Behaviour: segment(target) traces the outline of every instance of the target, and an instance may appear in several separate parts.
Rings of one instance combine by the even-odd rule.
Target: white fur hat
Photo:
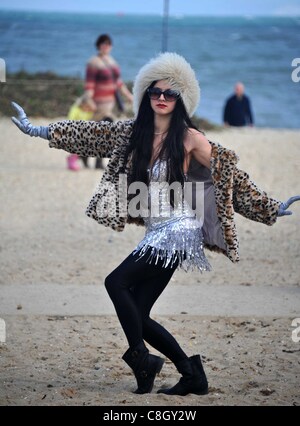
[[[163,80],[166,79],[170,84],[172,89],[179,92],[188,114],[192,116],[198,106],[200,99],[200,88],[194,71],[186,60],[181,56],[175,53],[163,53],[152,59],[140,69],[135,79],[133,87],[133,106],[135,115],[137,115],[144,93],[153,81]]]

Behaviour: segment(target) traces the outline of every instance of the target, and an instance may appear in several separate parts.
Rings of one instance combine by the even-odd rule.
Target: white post
[[[2,58],[0,58],[0,83],[5,83],[6,81],[6,64],[4,59]]]
[[[168,49],[168,27],[169,9],[169,0],[164,0],[164,12],[163,21],[162,40],[162,52],[166,52]]]
[[[0,320],[0,343],[5,343],[6,341],[6,326],[5,322],[1,317]]]

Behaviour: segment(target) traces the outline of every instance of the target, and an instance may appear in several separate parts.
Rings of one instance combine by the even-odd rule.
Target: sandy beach
[[[292,320],[300,317],[300,203],[293,205],[293,216],[280,218],[272,228],[236,216],[240,245],[240,262],[235,265],[222,255],[206,252],[214,271],[202,274],[177,271],[152,314],[172,332],[190,355],[201,352],[209,382],[209,394],[205,396],[170,397],[155,394],[159,387],[175,383],[179,376],[172,364],[167,361],[155,384],[152,394],[134,396],[135,381],[128,367],[120,357],[127,350],[126,341],[103,285],[105,277],[135,246],[144,234],[143,228],[130,225],[120,234],[99,225],[85,215],[85,209],[103,172],[92,168],[70,173],[66,168],[66,152],[50,149],[46,141],[25,136],[6,118],[0,118],[1,237],[0,316],[6,322],[6,342],[0,343],[0,405],[74,405],[141,406],[262,405],[300,405],[300,338],[292,340]],[[208,138],[236,151],[240,158],[239,167],[248,172],[253,180],[270,195],[283,201],[293,195],[300,194],[300,130],[242,128],[207,133]],[[33,124],[49,124],[45,119],[35,119]]]

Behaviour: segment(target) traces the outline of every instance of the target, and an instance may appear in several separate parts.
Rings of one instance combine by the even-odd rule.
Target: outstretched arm
[[[279,208],[282,203],[281,201],[269,197],[267,193],[259,188],[257,186],[249,177],[248,173],[236,168],[234,172],[233,193],[233,203],[235,211],[248,219],[269,225],[273,225],[277,220]]]
[[[292,211],[287,210],[288,207],[295,202],[300,200],[300,196],[298,195],[299,196],[294,196],[289,198],[285,203],[281,203],[281,204],[279,207],[278,213],[278,217],[284,216],[287,215],[292,215]]]
[[[233,197],[234,207],[235,211],[249,219],[271,225],[275,223],[278,217],[292,214],[292,212],[286,209],[293,203],[300,200],[300,196],[294,196],[290,198],[285,202],[278,201],[268,196],[265,192],[261,190],[250,180],[249,175],[245,172],[236,168],[235,172],[235,176]]]
[[[71,153],[86,157],[110,157],[116,145],[127,143],[131,134],[133,122],[132,120],[120,121],[111,123],[104,121],[97,122],[93,121],[79,121],[65,120],[58,122],[49,124],[49,126],[33,126],[28,119],[23,108],[15,103],[11,103],[18,113],[18,118],[13,117],[12,120],[22,132],[31,136],[41,137],[49,140],[49,147],[64,150]]]

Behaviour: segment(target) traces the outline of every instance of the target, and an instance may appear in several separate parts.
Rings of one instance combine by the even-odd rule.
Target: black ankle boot
[[[175,365],[177,369],[182,375],[179,381],[174,387],[167,389],[161,389],[156,393],[161,393],[169,395],[177,395],[184,396],[190,393],[200,395],[204,395],[208,393],[208,384],[206,376],[201,362],[200,355],[195,355],[182,361]]]
[[[122,358],[129,366],[133,371],[136,378],[138,387],[134,393],[141,394],[150,393],[153,387],[155,376],[161,371],[164,361],[163,359],[157,356],[150,354],[144,343],[141,343],[133,349],[128,349]]]

